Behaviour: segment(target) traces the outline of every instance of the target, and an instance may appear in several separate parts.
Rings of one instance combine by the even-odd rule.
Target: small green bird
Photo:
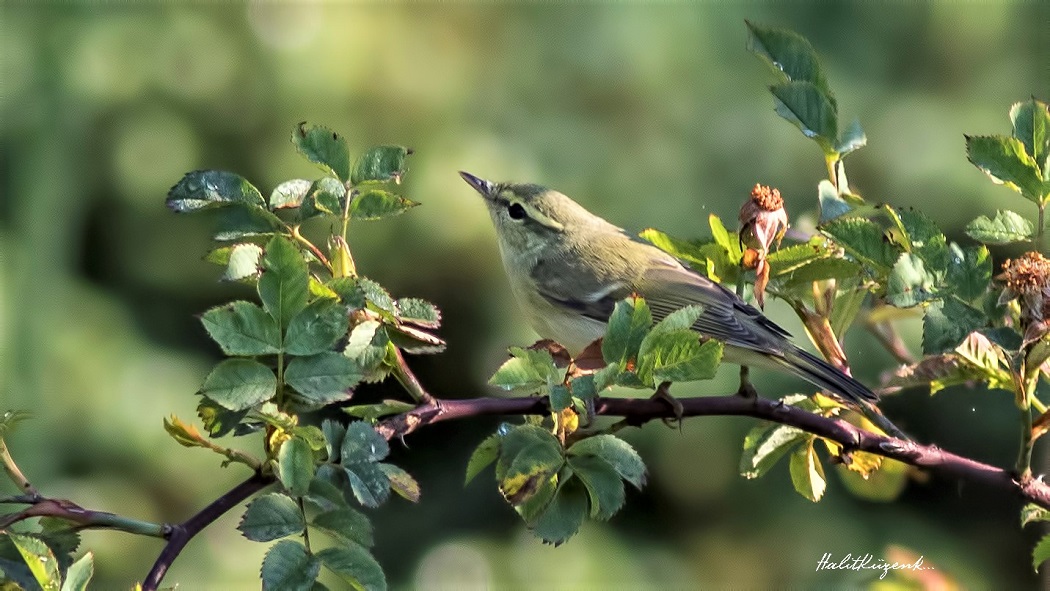
[[[736,364],[769,368],[793,374],[869,412],[879,413],[873,404],[879,398],[870,389],[822,359],[790,343],[790,334],[723,286],[683,266],[676,258],[652,246],[631,239],[623,230],[593,214],[563,194],[535,184],[493,183],[461,171],[462,178],[483,196],[495,227],[501,256],[514,293],[534,329],[542,336],[564,345],[574,356],[604,334],[607,322],[617,302],[634,293],[645,298],[656,321],[683,307],[697,303],[704,311],[692,328],[703,336],[724,342],[724,360]]]

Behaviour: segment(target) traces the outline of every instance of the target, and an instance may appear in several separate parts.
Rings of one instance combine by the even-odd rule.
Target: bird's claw
[[[674,414],[674,418],[663,418],[662,420],[668,427],[681,429],[681,425],[684,414],[684,408],[681,402],[672,396],[669,391],[670,386],[670,382],[663,382],[657,388],[651,398],[653,400],[661,400],[667,403],[671,408]]]

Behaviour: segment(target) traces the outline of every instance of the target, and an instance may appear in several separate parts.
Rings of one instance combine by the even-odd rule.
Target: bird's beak
[[[464,171],[460,171],[459,174],[468,184],[481,194],[481,196],[487,199],[492,199],[495,186],[492,182],[485,180]]]

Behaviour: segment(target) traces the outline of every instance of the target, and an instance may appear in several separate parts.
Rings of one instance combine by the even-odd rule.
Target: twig
[[[428,393],[421,383],[408,366],[406,361],[400,349],[395,349],[396,363],[393,369],[393,375],[411,396],[415,402],[425,404],[432,404],[435,400],[432,395]]]
[[[910,365],[917,363],[917,360],[909,350],[896,330],[891,324],[885,322],[877,323],[868,321],[864,323],[867,330],[874,335],[879,342],[899,363]]]

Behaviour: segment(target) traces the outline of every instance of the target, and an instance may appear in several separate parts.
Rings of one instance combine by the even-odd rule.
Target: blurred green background
[[[177,446],[160,427],[164,415],[195,419],[195,391],[219,353],[193,315],[249,290],[217,282],[218,270],[200,259],[209,247],[209,219],[174,216],[163,207],[166,191],[183,173],[197,168],[228,169],[250,178],[266,194],[281,180],[319,175],[288,143],[292,126],[302,120],[328,125],[348,138],[355,152],[381,142],[414,147],[403,190],[424,206],[389,221],[353,225],[351,242],[361,270],[400,296],[426,296],[445,310],[446,354],[409,360],[437,396],[464,397],[491,394],[484,382],[511,346],[535,338],[520,319],[503,276],[486,212],[455,172],[461,168],[494,180],[536,181],[559,189],[633,233],[651,225],[683,238],[705,236],[711,211],[734,223],[738,205],[757,181],[781,188],[795,224],[813,217],[823,164],[818,148],[773,113],[767,67],[745,50],[744,19],[794,29],[809,38],[822,56],[845,123],[857,116],[870,144],[846,161],[852,185],[871,200],[925,209],[959,241],[964,223],[999,206],[1033,214],[1034,207],[989,181],[966,161],[962,134],[1009,133],[1008,108],[1014,101],[1050,95],[1050,3],[814,2],[608,5],[367,4],[144,5],[0,2],[0,180],[0,397],[0,408],[34,408],[36,416],[10,442],[26,473],[45,493],[148,520],[181,521],[246,475],[236,468],[221,470],[216,455]],[[1028,553],[1038,532],[1018,530],[1018,501],[973,484],[933,478],[912,481],[896,503],[859,500],[831,473],[826,499],[817,506],[793,493],[785,465],[759,482],[737,476],[739,452],[749,419],[710,418],[687,421],[680,432],[654,424],[626,435],[651,465],[651,482],[608,524],[587,523],[580,535],[556,550],[530,537],[486,476],[463,489],[466,457],[497,421],[441,424],[408,438],[392,457],[420,480],[424,497],[418,506],[396,499],[375,514],[377,554],[396,588],[818,588],[867,586],[873,575],[814,570],[823,553],[886,556],[889,544],[908,548],[966,588],[1037,588]],[[887,413],[918,438],[999,465],[1011,464],[1016,443],[1013,403],[1003,395],[957,388],[935,396],[912,390],[885,402]],[[238,537],[239,510],[230,512],[191,543],[165,579],[188,589],[255,589],[263,546]],[[145,575],[162,544],[117,533],[91,532],[82,545],[96,552],[97,589],[127,588]],[[893,361],[861,333],[846,340],[860,378],[873,384]],[[677,390],[678,395],[730,392],[736,371],[726,369],[715,382]],[[778,376],[759,375],[761,391],[785,394],[800,384]],[[768,313],[798,336],[804,333],[788,310],[774,302]],[[358,393],[362,401],[398,395],[395,389],[368,387]],[[918,324],[903,327],[913,351],[919,348]]]

